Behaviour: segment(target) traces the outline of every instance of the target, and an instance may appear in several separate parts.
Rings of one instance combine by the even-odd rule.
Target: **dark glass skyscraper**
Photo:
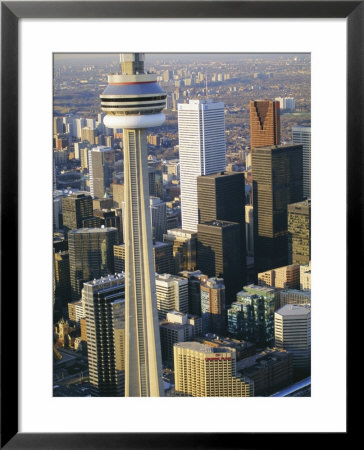
[[[260,272],[277,267],[288,265],[288,242],[287,209],[288,204],[303,201],[302,145],[275,145],[254,149],[252,156],[253,196],[254,220],[254,243],[256,272]]]
[[[81,193],[74,193],[69,196],[62,198],[62,205],[63,225],[66,230],[72,230],[83,227],[83,220],[89,218],[93,216],[93,206],[92,197],[88,195]]]
[[[83,283],[102,276],[114,273],[113,245],[116,243],[118,229],[114,228],[84,228],[82,229],[73,230],[68,233],[69,247],[71,290],[72,300],[79,300],[81,296],[81,291],[83,287]]]
[[[240,243],[241,245],[239,258],[237,261],[237,265],[242,268],[241,281],[244,285],[246,281],[246,242],[245,219],[245,178],[243,173],[231,172],[218,172],[218,173],[197,177],[199,223],[202,224],[213,220],[233,222],[239,225],[241,234]]]
[[[226,304],[229,305],[235,298],[236,293],[241,290],[244,283],[244,263],[241,252],[241,229],[240,224],[233,222],[215,220],[206,222],[203,224],[198,224],[198,234],[197,263],[198,267],[202,272],[210,277],[216,277],[224,279],[226,291]]]

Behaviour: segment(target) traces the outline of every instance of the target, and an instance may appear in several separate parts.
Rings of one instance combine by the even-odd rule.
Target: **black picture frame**
[[[259,448],[271,442],[282,444],[282,434],[252,433],[188,433],[137,433],[108,433],[105,440],[105,433],[18,433],[18,355],[16,345],[7,345],[6,340],[10,333],[13,342],[18,333],[18,324],[8,320],[18,316],[17,294],[18,276],[16,268],[18,263],[18,110],[18,21],[22,18],[137,18],[347,18],[347,249],[347,294],[363,272],[363,262],[357,260],[356,256],[362,257],[363,211],[363,195],[364,93],[364,1],[168,1],[135,1],[99,1],[86,2],[42,1],[1,1],[1,335],[1,448],[12,449],[85,449],[186,448]],[[335,442],[340,445],[347,444],[350,429],[349,410],[347,410],[347,433],[335,433]],[[284,444],[293,445],[297,440],[296,433],[285,434]],[[310,445],[313,436],[306,433],[299,436],[300,444]],[[313,442],[327,443],[327,434],[316,433]],[[11,302],[8,297],[11,289]],[[332,175],[339,178],[339,174]]]

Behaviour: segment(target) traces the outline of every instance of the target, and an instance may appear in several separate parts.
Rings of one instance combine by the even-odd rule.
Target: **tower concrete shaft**
[[[109,85],[101,96],[101,107],[108,114],[104,119],[105,126],[123,129],[124,166],[125,236],[125,337],[125,396],[164,396],[158,316],[156,302],[152,239],[149,203],[146,128],[162,125],[165,117],[161,112],[165,105],[165,94],[156,82],[156,75],[144,73],[144,54],[122,54],[121,58],[122,64],[122,75],[109,75]]]

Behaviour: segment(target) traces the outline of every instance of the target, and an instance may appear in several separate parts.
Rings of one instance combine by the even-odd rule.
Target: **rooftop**
[[[311,310],[311,306],[309,305],[305,305],[287,304],[282,307],[275,312],[275,314],[287,316],[306,315],[310,314]]]
[[[182,342],[174,344],[175,347],[177,347],[189,349],[195,351],[206,353],[213,353],[217,354],[222,353],[235,353],[235,349],[234,349],[227,347],[212,347],[206,344],[202,344],[198,342],[192,341],[190,342]]]
[[[68,235],[77,234],[88,234],[90,233],[95,234],[102,233],[106,233],[110,231],[118,231],[117,228],[113,227],[105,227],[101,228],[81,228],[69,231]]]

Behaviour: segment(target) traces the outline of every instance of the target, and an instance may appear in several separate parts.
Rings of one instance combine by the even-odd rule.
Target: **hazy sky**
[[[166,61],[177,60],[181,62],[196,61],[206,61],[210,60],[221,61],[242,60],[247,58],[251,58],[255,55],[261,59],[265,57],[271,58],[278,58],[290,56],[307,56],[307,54],[269,53],[271,54],[237,53],[222,53],[218,54],[214,53],[206,53],[202,54],[198,53],[176,53],[172,54],[164,53],[146,53],[146,62],[152,64],[156,62],[164,60]],[[54,63],[59,64],[70,63],[75,64],[77,61],[81,64],[113,63],[119,61],[119,54],[111,53],[105,53],[101,54],[93,53],[81,54],[77,53],[73,54],[67,53],[54,53]]]

